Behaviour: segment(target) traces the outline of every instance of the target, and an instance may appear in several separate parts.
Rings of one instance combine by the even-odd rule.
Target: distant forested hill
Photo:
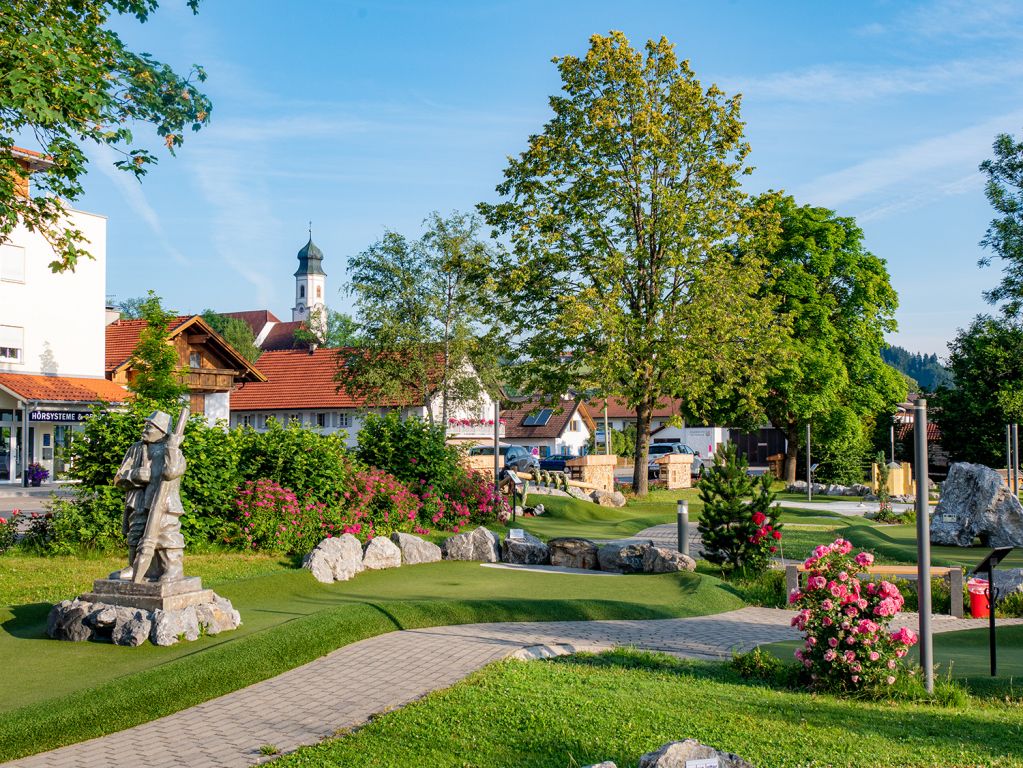
[[[942,384],[951,385],[952,381],[951,375],[945,367],[941,365],[936,354],[929,355],[911,352],[899,346],[894,346],[881,350],[882,357],[890,365],[917,381],[924,392],[932,393]]]

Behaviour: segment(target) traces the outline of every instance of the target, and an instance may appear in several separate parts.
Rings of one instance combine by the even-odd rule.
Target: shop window
[[[24,338],[24,328],[15,326],[0,325],[0,361],[11,362],[23,362]]]
[[[25,282],[25,251],[24,247],[8,244],[0,246],[0,280],[21,283]]]

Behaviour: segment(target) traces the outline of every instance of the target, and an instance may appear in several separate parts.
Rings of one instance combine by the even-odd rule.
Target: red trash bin
[[[970,613],[972,618],[985,618],[989,617],[990,608],[989,595],[989,582],[984,579],[973,578],[967,581],[967,586],[970,602]]]

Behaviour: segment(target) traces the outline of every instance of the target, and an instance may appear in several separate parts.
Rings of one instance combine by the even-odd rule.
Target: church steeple
[[[326,322],[325,294],[326,290],[325,281],[326,275],[322,267],[323,253],[312,241],[310,222],[308,243],[297,253],[299,265],[294,275],[296,282],[295,297],[296,301],[293,311],[293,321],[311,321],[324,326]]]

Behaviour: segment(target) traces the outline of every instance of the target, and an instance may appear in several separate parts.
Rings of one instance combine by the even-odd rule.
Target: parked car
[[[676,443],[671,444],[665,443],[654,443],[649,446],[648,463],[648,477],[652,479],[658,479],[660,474],[660,465],[656,463],[657,459],[669,453],[688,454],[694,456],[691,468],[691,473],[694,477],[702,474],[704,462],[699,453],[687,445]]]
[[[565,453],[557,453],[542,458],[539,462],[539,468],[543,470],[563,472],[566,471],[566,461],[577,457],[571,454]]]
[[[532,455],[530,451],[524,447],[512,445],[503,445],[499,447],[499,452],[503,459],[502,465],[504,469],[512,469],[519,472],[528,472],[535,468],[539,468],[539,461],[537,457]],[[477,456],[493,456],[494,452],[493,446],[476,446],[470,449],[470,455]]]

